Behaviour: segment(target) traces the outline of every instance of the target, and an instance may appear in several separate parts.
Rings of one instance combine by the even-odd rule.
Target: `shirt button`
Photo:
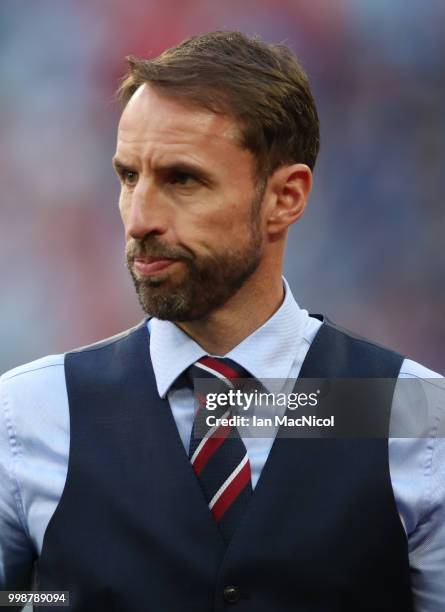
[[[234,586],[227,586],[224,588],[223,595],[225,600],[229,603],[235,603],[239,600],[240,596],[240,592],[238,588]]]

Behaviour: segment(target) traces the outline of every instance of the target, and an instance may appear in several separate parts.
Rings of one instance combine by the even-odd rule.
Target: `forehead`
[[[233,154],[234,150],[240,153],[247,154],[240,146],[241,134],[235,119],[226,115],[218,114],[174,98],[164,95],[145,83],[134,94],[123,111],[118,127],[117,142],[118,153],[140,156],[152,155],[154,146],[157,150],[193,152],[209,155],[219,153]]]

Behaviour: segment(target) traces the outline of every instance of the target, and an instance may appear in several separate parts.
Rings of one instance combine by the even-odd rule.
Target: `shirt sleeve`
[[[400,385],[398,407],[394,406],[399,413],[399,422],[396,427],[399,437],[390,440],[391,473],[394,478],[395,492],[405,529],[407,533],[412,586],[416,612],[437,612],[445,610],[445,408],[445,381],[440,375],[411,360],[405,360],[401,370],[400,379],[407,379]],[[402,433],[402,420],[406,431]]]
[[[27,589],[31,587],[33,564],[35,557],[32,544],[27,531],[22,502],[19,484],[15,475],[16,466],[19,459],[21,450],[14,426],[12,399],[8,395],[7,380],[3,375],[0,379],[0,590],[10,590]]]
[[[410,559],[413,589],[416,605],[416,610],[423,612],[433,612],[445,609],[445,439],[437,437],[429,440],[428,451],[425,462],[426,494],[425,505],[419,522],[409,539]]]

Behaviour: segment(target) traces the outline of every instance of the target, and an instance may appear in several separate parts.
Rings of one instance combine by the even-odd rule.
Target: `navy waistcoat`
[[[396,507],[389,472],[387,439],[302,439],[276,438],[247,510],[230,543],[226,546],[212,517],[177,430],[169,403],[158,396],[149,350],[149,336],[145,319],[137,326],[110,339],[65,354],[65,370],[70,413],[70,445],[67,480],[59,503],[47,527],[38,566],[39,590],[69,590],[71,599],[69,610],[80,612],[213,612],[233,609],[240,612],[412,612],[407,541]],[[402,356],[357,337],[325,320],[308,352],[299,378],[347,377],[398,378]],[[382,399],[382,410],[390,411],[393,387],[389,396]]]

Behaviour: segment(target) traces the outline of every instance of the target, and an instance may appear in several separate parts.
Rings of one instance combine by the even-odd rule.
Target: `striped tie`
[[[194,470],[202,487],[211,512],[219,527],[226,541],[230,540],[249,501],[252,494],[250,463],[245,446],[236,427],[224,426],[209,427],[206,423],[206,417],[211,414],[218,418],[228,418],[232,415],[228,407],[218,407],[212,413],[202,408],[204,399],[201,395],[191,434],[189,456]],[[187,375],[193,387],[196,378],[217,379],[220,393],[234,387],[234,380],[238,378],[248,378],[249,374],[233,361],[227,358],[218,358],[206,356],[200,359],[188,369]]]

